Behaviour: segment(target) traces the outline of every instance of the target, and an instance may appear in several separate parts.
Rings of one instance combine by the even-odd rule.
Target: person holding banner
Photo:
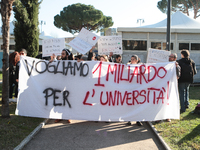
[[[25,56],[27,56],[27,52],[26,49],[22,48],[19,54]]]
[[[10,79],[10,89],[9,100],[15,102],[17,102],[18,88],[18,84],[19,80],[18,82],[19,74],[20,59],[20,55],[25,56],[27,56],[27,52],[26,50],[22,48],[19,53],[17,52],[10,53],[12,54],[9,56],[9,60],[11,63],[9,64],[12,64],[11,70],[13,66],[16,69],[12,70],[13,74],[12,75],[12,81],[13,79],[12,83]],[[14,86],[16,86],[15,87],[15,94],[14,98],[15,97],[13,101],[12,96]],[[14,85],[13,87],[13,83]]]
[[[93,50],[95,47],[94,45],[90,50],[88,54],[88,56],[87,60],[92,60],[93,61],[94,60],[96,55],[95,54],[93,51]]]
[[[60,59],[63,60],[73,60],[73,55],[70,51],[69,49],[63,49],[61,55]],[[57,57],[54,53],[51,57],[50,62],[57,60]]]
[[[110,61],[108,62],[114,62],[113,52],[110,52],[108,60]]]
[[[177,61],[176,63],[175,61],[176,65],[176,71],[177,79],[179,79],[181,74],[181,69]],[[170,54],[169,58],[169,62],[174,61],[178,60],[177,59],[177,54],[175,53],[171,53],[173,54]]]
[[[114,62],[117,63],[122,63],[121,55],[116,55],[116,58]]]
[[[70,51],[69,49],[63,49],[61,55],[61,59],[64,60],[73,60],[73,55]]]
[[[61,60],[73,60],[73,54],[67,49],[63,49],[61,55]],[[60,122],[62,119],[56,119],[55,122],[56,123]],[[69,120],[66,121],[69,123],[71,123],[71,121]],[[52,58],[53,58],[53,57],[52,56]]]
[[[129,64],[136,64],[140,63],[140,60],[138,56],[136,55],[132,55],[131,59],[131,63]],[[140,121],[138,121],[135,123],[139,126],[143,126],[142,125]],[[127,125],[131,125],[131,121],[130,120],[127,124]]]
[[[177,79],[179,79],[181,74],[181,69],[179,65],[178,66],[178,62],[176,62],[177,58],[177,54],[175,53],[171,53],[169,56],[169,62],[175,61],[176,67],[176,73]],[[171,119],[166,119],[167,122],[171,122]]]
[[[16,80],[16,66],[20,59],[20,56],[18,52],[14,52],[10,54],[9,57],[9,101],[12,102],[17,102],[17,92],[18,88],[17,84],[18,84]],[[15,98],[13,99],[13,92],[15,86],[15,96],[14,96]]]

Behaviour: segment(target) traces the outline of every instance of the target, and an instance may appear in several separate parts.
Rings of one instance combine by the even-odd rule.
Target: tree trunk
[[[3,118],[7,118],[10,117],[9,106],[9,44],[10,26],[10,19],[12,7],[14,0],[1,0],[1,9],[2,23],[3,23],[2,27],[2,31],[3,47],[3,60],[2,58],[3,64],[3,76],[2,93],[2,116]]]

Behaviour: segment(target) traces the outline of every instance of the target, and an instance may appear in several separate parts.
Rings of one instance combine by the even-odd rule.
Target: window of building
[[[200,50],[200,43],[191,43],[191,50]]]
[[[141,41],[137,40],[139,41],[135,40],[123,40],[122,42],[123,50],[147,50],[147,41]]]
[[[9,50],[15,50],[15,45],[9,45]],[[3,50],[3,45],[1,45],[1,50]]]
[[[179,43],[179,50],[181,50],[185,49],[189,50],[189,43]]]
[[[151,48],[156,49],[161,49],[161,42],[151,42]]]
[[[166,48],[166,43],[167,42],[163,43],[163,50],[167,49]],[[173,50],[173,43],[171,43],[170,46],[170,50]]]
[[[15,50],[15,45],[9,45],[9,50]]]

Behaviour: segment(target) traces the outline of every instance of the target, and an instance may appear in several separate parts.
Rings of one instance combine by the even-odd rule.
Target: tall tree
[[[14,21],[15,29],[14,27],[15,45],[15,50],[18,51],[22,48],[25,48],[27,51],[28,56],[30,56],[34,57],[38,54],[39,48],[39,29],[38,27],[39,23],[38,19],[39,9],[39,5],[41,4],[42,0],[39,3],[39,0],[15,0],[13,9],[15,18],[16,20]]]
[[[200,16],[200,0],[172,0],[172,11],[177,12],[175,11],[179,11],[178,10],[188,15],[189,17],[189,11],[191,11],[192,10],[194,14],[193,18],[195,19]],[[157,7],[164,13],[167,13],[167,1],[169,0],[162,0],[157,3]]]
[[[10,117],[9,106],[9,45],[10,27],[10,19],[12,7],[14,0],[1,0],[1,8],[2,24],[3,22],[2,29],[3,47],[3,78],[2,95],[2,116],[3,118],[7,118]]]
[[[69,32],[73,34],[79,32],[82,28],[83,27],[91,31],[103,31],[113,25],[112,17],[103,15],[102,11],[96,9],[91,5],[87,5],[79,3],[75,4],[69,5],[66,7],[64,7],[62,11],[54,17],[54,25],[58,28],[60,28],[65,31]]]

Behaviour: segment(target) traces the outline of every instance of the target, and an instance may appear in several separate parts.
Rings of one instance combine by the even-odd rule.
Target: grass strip
[[[180,116],[180,120],[173,120],[170,122],[165,122],[165,121],[157,123],[153,123],[156,129],[165,141],[170,147],[171,149],[176,150],[199,150],[200,148],[200,115],[194,114],[193,112],[198,102],[200,102],[200,97],[199,90],[200,92],[200,87],[190,87],[190,98],[189,103],[190,101],[189,109],[185,110],[187,111],[183,113]]]

